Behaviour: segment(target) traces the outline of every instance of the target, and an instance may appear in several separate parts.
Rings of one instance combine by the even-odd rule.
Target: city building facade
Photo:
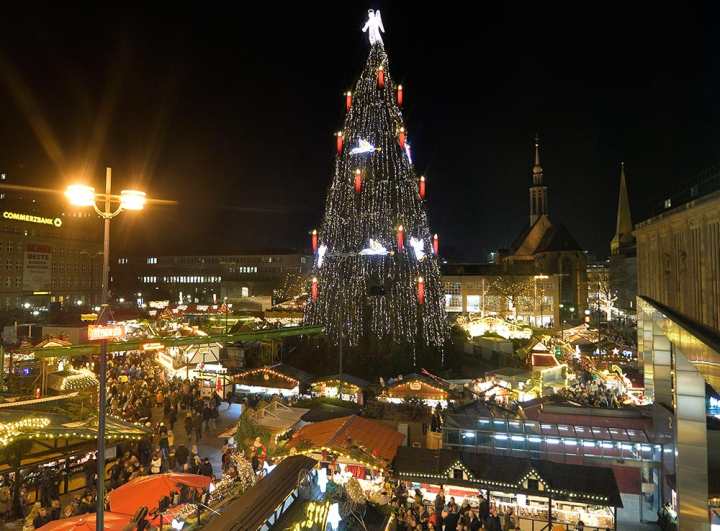
[[[309,273],[312,265],[312,257],[301,252],[276,250],[274,251],[216,255],[150,256],[117,256],[112,263],[112,289],[114,298],[145,304],[152,300],[169,300],[173,302],[210,304],[224,302],[232,302],[235,308],[266,309],[283,297],[281,292],[291,283],[297,284],[297,290],[302,290],[304,280]]]
[[[474,264],[450,263],[441,266],[442,280],[445,292],[446,312],[451,313],[463,313],[509,317],[526,322],[535,326],[552,326],[560,321],[559,293],[561,280],[557,275],[537,274],[527,263],[523,269],[518,265],[509,270],[501,264]]]
[[[692,188],[686,193],[666,199],[657,215],[636,225],[638,273],[638,350],[643,359],[646,395],[668,410],[668,418],[656,424],[663,426],[675,443],[674,451],[666,455],[674,472],[672,484],[665,485],[664,498],[672,502],[677,511],[679,529],[709,529],[720,524],[717,514],[720,507],[720,430],[717,407],[720,388],[720,252],[720,174],[715,174]]]
[[[18,308],[44,310],[52,304],[82,306],[94,306],[100,303],[102,278],[102,225],[95,214],[65,208],[61,203],[4,192],[0,194],[0,309],[11,310]]]

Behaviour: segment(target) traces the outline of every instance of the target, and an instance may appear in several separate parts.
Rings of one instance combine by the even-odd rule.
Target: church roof
[[[530,226],[523,230],[511,245],[512,254],[516,256],[531,256],[536,253],[545,235],[553,227],[552,223],[547,215],[543,214],[538,217]]]
[[[545,233],[540,243],[533,254],[550,252],[571,251],[582,251],[582,249],[575,239],[570,233],[568,229],[562,224],[552,224],[550,228]]]

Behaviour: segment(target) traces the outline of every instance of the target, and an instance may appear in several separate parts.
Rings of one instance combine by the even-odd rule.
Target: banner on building
[[[31,244],[27,244],[25,249],[23,273],[23,291],[45,291],[49,292],[51,288],[52,268],[52,256],[51,247],[46,245]]]

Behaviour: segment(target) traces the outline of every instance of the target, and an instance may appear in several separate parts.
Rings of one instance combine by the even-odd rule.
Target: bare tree
[[[618,298],[616,292],[611,287],[608,271],[599,273],[595,283],[596,297],[598,309],[605,312],[607,321],[611,321],[613,312],[615,309],[615,304]]]
[[[507,310],[511,310],[513,318],[517,320],[518,310],[519,306],[532,298],[534,285],[532,279],[523,276],[511,275],[503,275],[497,277],[493,282],[492,288],[507,304]],[[506,310],[504,305],[503,310]]]

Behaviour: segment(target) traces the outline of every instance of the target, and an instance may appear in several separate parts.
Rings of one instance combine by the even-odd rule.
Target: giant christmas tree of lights
[[[371,12],[364,30],[369,30],[371,49],[364,69],[352,92],[345,93],[346,115],[342,131],[336,134],[337,147],[334,175],[327,194],[325,216],[320,230],[311,233],[315,260],[305,318],[308,324],[324,325],[327,336],[336,344],[341,340],[355,347],[365,338],[380,340],[389,339],[396,344],[442,346],[446,338],[447,328],[438,264],[438,238],[430,233],[425,207],[425,179],[416,175],[412,162],[408,134],[401,112],[403,89],[394,83],[390,75],[388,58],[380,34],[383,29],[379,11]]]

